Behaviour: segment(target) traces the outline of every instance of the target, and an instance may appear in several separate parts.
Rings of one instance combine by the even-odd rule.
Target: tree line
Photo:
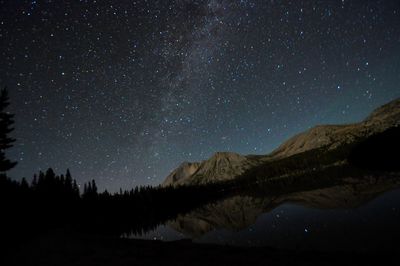
[[[176,217],[204,204],[214,201],[226,196],[227,192],[222,184],[176,187],[146,186],[138,187],[113,193],[106,191],[98,192],[96,182],[93,180],[84,184],[83,192],[81,193],[76,180],[72,178],[68,169],[65,175],[58,175],[50,168],[45,172],[41,172],[33,178],[30,184],[25,178],[20,181],[11,180],[5,174],[0,175],[0,200],[3,217],[7,217],[5,224],[3,235],[11,234],[10,237],[15,238],[17,232],[23,237],[42,233],[46,231],[66,226],[80,232],[102,234],[110,234],[116,236],[123,234],[142,234]],[[25,226],[26,221],[29,221],[30,227]]]

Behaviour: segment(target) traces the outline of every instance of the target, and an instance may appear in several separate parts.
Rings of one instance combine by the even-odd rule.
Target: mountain
[[[341,125],[318,125],[289,139],[268,155],[242,155],[230,152],[217,152],[210,159],[200,162],[190,163],[186,162],[181,165],[168,176],[163,183],[163,186],[171,185],[196,184],[204,184],[212,182],[234,179],[242,174],[247,170],[258,165],[269,162],[275,161],[298,154],[322,148],[328,150],[332,150],[344,144],[354,143],[360,139],[364,139],[373,135],[384,131],[390,128],[400,126],[400,98],[383,105],[374,111],[363,121],[358,123]]]
[[[212,157],[205,161],[192,163],[187,162],[183,163],[169,175],[168,175],[163,184],[165,186],[169,185],[192,184],[196,184],[212,182],[216,180],[227,180],[235,177],[241,174],[246,170],[258,164],[262,157],[253,155],[245,156],[236,153],[228,152],[217,152]]]
[[[200,163],[196,162],[192,163],[188,162],[184,162],[170,174],[168,175],[163,184],[167,186],[167,185],[171,185],[177,183],[178,181],[181,182],[192,175],[196,172],[200,165]]]
[[[363,122],[344,125],[320,125],[310,129],[293,137],[284,143],[271,153],[270,155],[276,159],[290,156],[295,154],[322,147],[326,147],[329,149],[333,149],[343,144],[354,142],[358,138],[371,136],[371,135],[382,132],[388,128],[396,126],[400,124],[400,98],[393,101],[380,107],[374,111]]]

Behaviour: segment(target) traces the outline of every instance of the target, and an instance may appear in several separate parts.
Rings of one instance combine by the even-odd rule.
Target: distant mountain
[[[364,138],[383,131],[389,128],[400,124],[400,98],[393,101],[378,108],[369,116],[363,121],[359,123],[343,125],[320,125],[312,128],[291,138],[271,153],[270,155],[275,158],[287,157],[299,153],[322,147],[328,147],[328,149],[333,149],[343,144],[349,143],[353,142],[359,138]]]
[[[171,185],[196,184],[202,184],[233,179],[241,175],[246,171],[256,166],[286,158],[299,154],[322,148],[328,150],[333,150],[343,145],[353,143],[389,129],[400,125],[400,98],[378,108],[374,111],[363,121],[359,123],[340,125],[320,125],[312,128],[289,139],[271,153],[267,155],[242,155],[230,152],[217,152],[212,157],[205,161],[192,163],[186,162],[182,164],[169,175],[163,183],[164,186]]]
[[[190,163],[186,162],[182,164],[169,175],[164,181],[163,185],[197,184],[205,183],[224,180],[228,180],[242,174],[246,170],[260,163],[262,156],[244,156],[236,153],[228,152],[217,152],[210,159],[200,162]]]

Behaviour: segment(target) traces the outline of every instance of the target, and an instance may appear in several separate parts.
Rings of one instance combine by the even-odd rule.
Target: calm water
[[[393,249],[400,250],[400,178],[366,178],[359,180],[347,180],[341,184],[330,187],[274,196],[259,196],[240,195],[225,199],[219,202],[204,206],[165,224],[144,235],[134,235],[129,237],[147,239],[154,239],[168,241],[190,238],[195,242],[202,243],[213,243],[246,246],[268,246],[277,248],[331,250],[362,250]]]

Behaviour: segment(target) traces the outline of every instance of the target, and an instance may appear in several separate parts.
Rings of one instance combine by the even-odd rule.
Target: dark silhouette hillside
[[[374,135],[362,142],[355,146],[349,156],[349,162],[359,167],[373,170],[400,171],[400,127],[393,127],[381,133]]]

